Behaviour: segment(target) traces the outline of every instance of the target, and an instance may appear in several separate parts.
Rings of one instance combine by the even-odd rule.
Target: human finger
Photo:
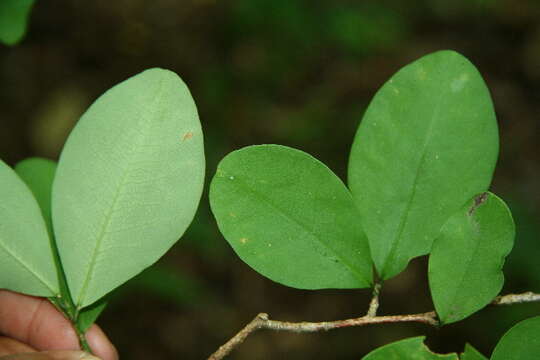
[[[99,358],[93,356],[81,351],[48,351],[44,352],[33,352],[11,355],[4,357],[0,357],[0,360],[99,360]]]
[[[20,341],[38,350],[80,350],[79,342],[71,323],[46,299],[0,290],[0,333]],[[118,356],[115,348],[98,326],[93,325],[87,333],[88,342],[93,351],[104,360],[117,360]]]
[[[27,345],[20,342],[14,339],[2,336],[0,336],[0,360],[5,356],[20,353],[25,353],[35,351],[35,350]]]

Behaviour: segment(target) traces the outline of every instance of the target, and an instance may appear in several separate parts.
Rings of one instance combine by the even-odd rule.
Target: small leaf
[[[210,193],[211,206],[221,232],[242,260],[266,277],[288,286],[305,289],[338,288],[362,288],[370,286],[372,278],[370,256],[367,241],[358,220],[359,215],[350,194],[340,179],[323,164],[304,152],[283,146],[273,145],[260,145],[247,147],[229,154],[220,163],[211,184]]]
[[[512,216],[508,208],[501,199],[491,193],[484,193],[472,199],[446,222],[434,243],[429,262],[429,283],[436,311],[442,323],[447,324],[461,320],[482,308],[491,302],[501,290],[504,280],[502,270],[504,259],[512,249],[515,232]]]
[[[58,294],[58,281],[51,248],[45,223],[39,207],[30,190],[11,168],[0,159],[0,288],[37,296],[53,296]]]
[[[461,360],[488,360],[488,358],[487,358],[469,344],[467,344],[466,343],[464,352],[460,357]]]
[[[29,15],[35,0],[0,0],[0,41],[7,45],[13,45],[19,42],[25,34]]]
[[[60,298],[50,298],[52,302],[59,306],[63,303],[69,302],[70,294],[66,282],[63,268],[59,256],[52,226],[51,205],[51,197],[52,187],[57,166],[55,162],[44,158],[28,158],[18,163],[15,167],[15,171],[31,190],[40,207],[44,219],[47,227],[53,260],[55,264],[58,277],[59,291]],[[65,314],[69,317],[69,313]]]
[[[441,51],[426,56],[401,69],[378,91],[368,108],[359,127],[352,147],[349,164],[349,186],[360,210],[362,223],[369,240],[372,256],[377,270],[382,278],[388,279],[402,271],[410,259],[428,253],[434,240],[444,222],[468,200],[474,195],[487,190],[491,180],[498,153],[498,131],[494,112],[488,89],[475,67],[464,57],[452,51]]]
[[[107,306],[107,302],[106,298],[102,298],[95,302],[91,305],[81,310],[77,320],[77,326],[81,333],[85,333],[101,314]]]
[[[457,354],[445,354],[447,355],[436,354],[430,351],[423,342],[425,338],[424,336],[417,337],[401,340],[381,347],[369,353],[369,354],[362,358],[362,360],[444,360],[458,360]]]
[[[61,154],[53,189],[53,221],[58,247],[73,299],[79,309],[87,306],[154,263],[180,238],[193,218],[202,192],[204,176],[204,160],[202,132],[195,105],[187,87],[175,73],[161,69],[151,69],[120,83],[98,98],[81,118],[70,135]]]
[[[31,190],[39,205],[50,235],[52,236],[51,199],[52,186],[57,165],[54,161],[42,158],[28,158],[18,163],[15,167],[15,171]]]
[[[491,356],[491,360],[514,360],[537,359],[540,352],[540,315],[520,322],[514,326],[506,333],[503,336],[496,346]]]

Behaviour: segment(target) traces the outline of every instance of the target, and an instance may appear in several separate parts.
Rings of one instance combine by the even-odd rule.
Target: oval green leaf
[[[0,0],[0,41],[7,45],[13,45],[19,42],[26,32],[28,18],[35,0]]]
[[[465,344],[465,349],[464,351],[460,357],[461,360],[488,360],[488,358],[483,355],[469,344]]]
[[[278,145],[261,145],[247,147],[230,153],[220,163],[210,188],[210,204],[221,232],[242,260],[264,276],[288,286],[304,289],[339,288],[360,288],[369,287],[372,279],[370,255],[367,241],[358,220],[359,215],[351,195],[338,177],[322,163],[302,151]]]
[[[429,253],[432,242],[447,219],[474,195],[487,190],[491,180],[498,153],[498,131],[493,107],[487,87],[475,67],[464,57],[452,51],[441,51],[426,56],[401,69],[378,91],[365,113],[356,135],[351,151],[349,165],[349,185],[358,205],[364,229],[369,239],[371,252],[377,271],[382,278],[387,279],[401,272],[411,258]]]
[[[362,360],[444,360],[458,360],[457,354],[447,354],[443,355],[434,353],[429,350],[424,343],[425,336],[416,337],[402,340],[381,347],[369,353],[369,354],[362,358]]]
[[[54,303],[60,300],[59,298],[70,299],[70,294],[66,283],[64,271],[59,257],[52,226],[51,199],[52,188],[57,165],[54,161],[42,158],[28,158],[16,164],[15,171],[31,190],[40,208],[47,227],[53,259],[56,267],[59,287],[59,297],[50,300]]]
[[[32,193],[26,185],[9,166],[0,160],[0,274],[0,288],[37,296],[53,296],[58,294],[58,280],[46,226],[40,209]]]
[[[187,87],[175,73],[161,69],[150,69],[121,83],[101,95],[81,118],[67,140],[61,155],[53,188],[53,222],[57,243],[71,293],[76,304],[80,308],[90,304],[155,262],[180,238],[193,218],[202,193],[204,174],[203,136],[195,105]]]
[[[511,328],[508,332],[504,334],[492,353],[491,360],[512,360],[537,359],[540,353],[540,315],[520,322]]]
[[[492,193],[486,192],[475,197],[451,217],[443,226],[439,235],[434,242],[429,261],[429,284],[435,308],[442,324],[447,324],[461,320],[484,307],[492,301],[500,291],[504,282],[504,276],[502,270],[505,258],[509,253],[512,247],[515,233],[515,227],[510,211],[504,202]]]

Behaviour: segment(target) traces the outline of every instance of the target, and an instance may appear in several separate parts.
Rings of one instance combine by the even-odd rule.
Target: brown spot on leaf
[[[240,238],[239,240],[241,244],[246,244],[248,241],[248,239],[246,238]]]
[[[486,201],[488,197],[488,192],[485,192],[475,197],[474,202],[474,203],[469,210],[468,213],[469,216],[472,216],[478,207]]]
[[[192,132],[188,132],[184,134],[182,138],[182,141],[184,141],[188,140],[192,138],[194,134]]]

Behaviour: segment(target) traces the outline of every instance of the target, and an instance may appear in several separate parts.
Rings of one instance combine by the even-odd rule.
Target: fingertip
[[[103,360],[82,351],[76,351],[54,350],[56,351],[32,352],[20,353],[11,355],[1,359],[10,360]]]
[[[97,356],[104,360],[118,360],[119,356],[117,351],[115,347],[108,338],[98,325],[94,324],[90,328],[87,332],[86,337],[90,347],[95,354]]]
[[[55,350],[57,351],[47,351],[34,354],[37,355],[42,355],[44,360],[102,360],[85,352],[81,351],[67,351],[59,350],[61,351]],[[40,356],[39,360],[43,359]],[[37,356],[35,360],[38,360]]]
[[[35,351],[35,350],[27,345],[16,340],[8,337],[0,336],[0,357],[2,357],[13,354],[20,353],[25,353]]]

